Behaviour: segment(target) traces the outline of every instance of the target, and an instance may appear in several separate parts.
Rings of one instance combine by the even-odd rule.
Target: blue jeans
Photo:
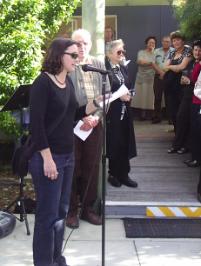
[[[36,197],[37,205],[36,209],[33,242],[33,258],[35,266],[41,266],[64,265],[59,263],[60,259],[62,260],[62,248],[65,226],[65,218],[68,213],[74,165],[74,157],[73,153],[67,154],[53,154],[53,159],[56,164],[58,173],[58,177],[56,180],[52,180],[44,176],[43,165],[43,159],[39,152],[37,152],[32,157],[29,164],[29,171],[32,176]],[[53,264],[57,262],[59,264]]]

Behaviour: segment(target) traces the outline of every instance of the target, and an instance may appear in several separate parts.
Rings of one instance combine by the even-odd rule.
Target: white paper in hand
[[[132,61],[130,60],[125,60],[124,62],[124,66],[126,66]]]
[[[128,94],[129,92],[128,88],[123,84],[122,84],[120,88],[115,92],[111,95],[109,99],[106,99],[106,102],[107,104],[110,103],[124,95]],[[103,102],[101,102],[99,103],[102,108],[103,106]]]
[[[90,130],[86,131],[80,129],[80,127],[85,123],[81,120],[79,120],[79,121],[75,127],[74,130],[74,134],[84,141],[87,139],[87,138],[91,133],[93,129],[92,127]]]

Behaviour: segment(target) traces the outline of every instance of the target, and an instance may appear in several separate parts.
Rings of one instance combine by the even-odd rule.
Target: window
[[[82,28],[82,17],[80,16],[73,16],[71,22],[67,25],[63,23],[57,35],[57,36],[68,37],[68,38],[70,37],[72,32],[77,29],[80,28]],[[115,15],[107,15],[106,17],[105,26],[110,26],[114,31],[114,39],[118,38],[117,37],[117,16]]]

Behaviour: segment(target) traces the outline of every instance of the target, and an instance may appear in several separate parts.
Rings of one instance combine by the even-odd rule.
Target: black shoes
[[[182,162],[187,165],[189,164],[187,163],[193,162],[191,161],[193,160],[189,159]]]
[[[141,117],[140,116],[139,121],[146,121],[148,119],[145,117]]]
[[[188,149],[184,147],[183,147],[178,150],[177,151],[178,154],[183,154],[188,152]]]
[[[189,167],[197,167],[201,165],[200,162],[199,162],[196,160],[185,160],[184,163]]]
[[[117,187],[121,187],[122,184],[126,186],[136,188],[138,185],[136,181],[134,181],[128,176],[126,180],[120,180],[113,176],[109,175],[108,180],[108,181],[112,186]]]
[[[189,167],[196,167],[200,166],[200,163],[196,160],[194,160],[187,163],[188,168]]]
[[[171,154],[175,153],[179,154],[183,154],[188,152],[188,149],[184,147],[183,147],[179,149],[177,149],[173,147],[172,146],[169,150],[168,148],[168,153]]]
[[[121,182],[115,177],[111,175],[109,175],[108,180],[108,181],[112,186],[117,187],[121,187]]]
[[[136,181],[134,181],[128,176],[129,177],[125,180],[122,180],[121,183],[126,186],[136,188],[138,185]]]
[[[170,154],[177,153],[177,149],[176,149],[172,147],[173,148],[168,149],[167,153],[168,152]]]
[[[160,118],[156,118],[156,117],[152,119],[152,124],[156,124],[161,123],[161,119]]]

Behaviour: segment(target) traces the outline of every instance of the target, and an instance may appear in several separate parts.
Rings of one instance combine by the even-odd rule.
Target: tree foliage
[[[175,11],[175,13],[180,25],[181,32],[185,35],[188,40],[192,40],[199,39],[201,38],[201,26],[200,28],[201,22],[201,0],[183,0],[181,1],[171,1]],[[178,2],[177,6],[173,3]]]
[[[46,43],[54,37],[62,22],[68,22],[69,19],[80,0],[0,0],[0,106],[4,105],[5,103],[19,85],[31,83],[39,72],[41,65],[41,60],[43,56],[43,50]],[[13,127],[14,123],[12,118],[6,113],[0,113],[0,128],[10,133],[16,134],[16,128]]]

